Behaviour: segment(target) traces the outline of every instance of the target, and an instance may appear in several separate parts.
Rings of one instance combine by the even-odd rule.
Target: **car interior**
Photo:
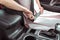
[[[20,11],[12,10],[12,9],[10,9],[4,6],[2,7],[2,9],[0,9],[0,28],[1,28],[0,30],[3,29],[3,33],[1,32],[1,34],[3,34],[3,35],[5,39],[2,40],[60,40],[59,36],[60,37],[60,23],[58,23],[55,25],[55,29],[50,29],[50,30],[46,31],[45,30],[36,30],[36,29],[26,28],[24,24],[24,16],[22,11],[21,12]],[[53,5],[50,4],[52,0],[40,0],[41,4],[43,6],[43,8],[52,12],[57,12],[60,13],[60,0],[55,0],[52,3],[55,2]],[[31,5],[31,10],[33,12],[33,6]],[[5,35],[5,36],[4,36]],[[7,36],[7,37],[6,36]],[[6,37],[6,38],[5,38]],[[6,39],[7,38],[7,39]]]
[[[60,0],[53,0],[53,1],[52,0],[40,0],[41,1],[41,4],[46,10],[53,11],[53,12],[59,12],[60,11]],[[51,3],[51,1],[53,2]],[[52,6],[51,4],[53,4]],[[54,2],[55,2],[55,3]],[[54,3],[54,4],[53,4]]]

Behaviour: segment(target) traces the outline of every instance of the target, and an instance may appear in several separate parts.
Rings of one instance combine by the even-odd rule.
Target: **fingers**
[[[26,11],[25,13],[28,18],[28,19],[33,20],[34,20],[34,17],[32,12],[30,11]]]
[[[32,14],[28,14],[28,17],[30,20],[34,20],[34,16]]]
[[[43,12],[44,8],[42,7],[40,7],[40,9],[41,15]]]
[[[32,14],[29,18],[32,20],[34,20],[34,16]]]

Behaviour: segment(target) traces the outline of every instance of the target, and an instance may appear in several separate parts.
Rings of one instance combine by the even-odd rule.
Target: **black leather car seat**
[[[6,33],[4,29],[0,28],[0,40],[17,40],[15,39],[10,39]]]
[[[16,31],[19,27],[20,29],[20,22],[22,18],[21,17],[21,16],[16,14],[14,15],[4,12],[4,10],[0,10],[0,28],[5,29],[6,32],[9,37],[12,33],[14,33],[14,31]],[[3,12],[2,13],[2,11],[3,11]],[[17,35],[18,35],[18,34],[17,33]],[[11,38],[12,38],[12,37],[11,36]],[[14,35],[14,34],[13,34],[13,35]]]
[[[58,0],[54,0],[56,3],[55,4],[51,6],[50,4],[51,0],[40,0],[41,4],[44,8],[44,9],[55,12],[60,12],[60,1]]]
[[[15,39],[20,34],[21,27],[24,26],[24,21],[23,21],[23,12],[18,11],[7,8],[6,7],[2,5],[2,11],[0,10],[0,28],[5,29],[6,33],[9,38]],[[3,12],[2,11],[3,11]],[[18,30],[18,31],[17,31]]]
[[[12,25],[16,24],[17,22],[21,20],[21,16],[17,15],[12,15],[4,13],[0,13],[0,26],[2,26],[2,28],[6,28],[4,29],[14,27]],[[1,10],[0,9],[0,11],[1,11]]]

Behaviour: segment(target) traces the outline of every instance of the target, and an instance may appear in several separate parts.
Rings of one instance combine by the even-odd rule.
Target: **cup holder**
[[[23,40],[35,40],[37,39],[33,36],[28,35],[30,36],[25,36]]]

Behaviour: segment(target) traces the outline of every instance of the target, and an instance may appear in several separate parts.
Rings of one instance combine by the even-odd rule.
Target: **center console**
[[[27,33],[22,33],[21,36],[16,40],[58,40],[58,36],[57,33],[55,37],[53,37],[49,36],[51,37],[49,37],[45,35],[41,34],[41,30],[39,30],[29,29],[25,32]]]

